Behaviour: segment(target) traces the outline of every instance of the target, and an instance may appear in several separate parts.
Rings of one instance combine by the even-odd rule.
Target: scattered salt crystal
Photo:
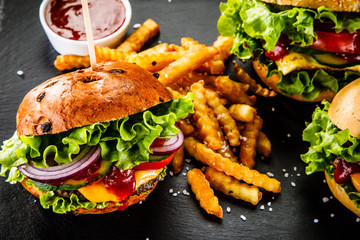
[[[191,194],[186,190],[184,188],[183,192],[184,193],[182,194],[187,196]]]
[[[296,183],[295,182],[291,182],[291,186],[294,187],[296,186]]]
[[[134,29],[136,29],[142,26],[141,25],[140,23],[135,23],[133,26]]]
[[[265,208],[264,204],[263,206],[262,204],[260,207],[260,210],[264,210]]]
[[[273,203],[269,202],[267,204],[268,206],[272,206],[270,205]]]
[[[240,218],[244,221],[246,221],[246,217],[243,215],[241,215]]]
[[[169,189],[169,193],[173,193],[173,189]]]
[[[331,213],[330,216],[332,218],[336,215],[333,213]]]
[[[274,113],[275,109],[274,106],[273,108],[272,106],[271,111],[273,111]]]
[[[331,199],[333,199],[333,196],[328,197]]]
[[[144,202],[140,201],[139,204],[142,204]]]
[[[360,222],[360,218],[358,218],[360,217],[356,218],[356,222]]]
[[[168,0],[169,3],[173,2],[171,1],[173,0]]]
[[[291,136],[290,132],[289,134],[288,132],[287,137],[290,138]]]
[[[178,194],[179,193],[173,193],[173,195],[175,198]]]
[[[226,210],[229,214],[231,212],[231,208],[229,207],[228,206]]]
[[[298,176],[298,177],[302,175],[299,173],[295,175]]]
[[[285,173],[284,176],[284,177],[288,178],[286,177],[289,177],[289,173]]]
[[[282,169],[283,172],[286,172],[286,169]]]
[[[185,159],[185,161],[186,163],[190,163],[191,161],[191,159],[187,159],[189,158]]]
[[[323,183],[326,183],[326,179],[325,180],[324,178]]]
[[[186,167],[186,170],[189,171],[191,169],[188,167]]]
[[[186,176],[188,174],[185,172],[183,172],[182,175]]]
[[[270,172],[265,173],[270,177],[274,177],[274,174]]]
[[[170,170],[169,172],[170,176],[173,176],[174,175],[173,171]]]
[[[17,75],[22,76],[24,75],[24,72],[22,70],[18,70],[17,73]]]
[[[273,210],[272,206],[271,208],[270,206],[269,211],[272,212]]]
[[[146,238],[146,240],[149,240],[149,238]]]
[[[315,218],[314,221],[314,223],[318,223],[319,221],[320,220]]]
[[[327,197],[323,197],[322,200],[324,203],[329,202],[329,198]]]

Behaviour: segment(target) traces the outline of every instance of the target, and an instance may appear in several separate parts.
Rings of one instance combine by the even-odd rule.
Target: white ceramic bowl
[[[43,0],[40,6],[39,12],[39,16],[41,24],[50,42],[55,50],[59,53],[63,55],[75,55],[84,56],[89,55],[87,41],[81,41],[68,39],[61,36],[52,31],[48,25],[45,19],[45,13],[47,5],[53,0]],[[110,35],[100,39],[94,40],[94,44],[97,46],[108,47],[116,47],[123,39],[126,34],[128,28],[131,20],[132,14],[131,6],[128,0],[121,0],[125,8],[125,20],[122,26],[116,31]]]

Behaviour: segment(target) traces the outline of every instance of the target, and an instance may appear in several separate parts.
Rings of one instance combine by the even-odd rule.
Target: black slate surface
[[[257,159],[256,169],[264,173],[271,172],[282,184],[282,193],[277,195],[264,192],[263,200],[256,207],[215,191],[224,210],[224,218],[220,220],[206,214],[200,207],[193,194],[189,196],[183,194],[183,190],[191,192],[186,180],[186,168],[177,176],[167,176],[143,204],[130,207],[125,211],[95,216],[58,215],[49,210],[42,209],[38,200],[22,188],[20,184],[12,185],[5,182],[5,178],[0,178],[0,239],[163,239],[336,239],[357,235],[360,223],[356,221],[357,217],[333,199],[321,173],[309,176],[304,173],[305,166],[298,156],[306,151],[307,145],[300,140],[305,121],[309,121],[316,104],[302,103],[293,101],[281,96],[269,99],[258,98],[257,106],[259,114],[264,120],[263,130],[269,137],[273,146],[272,159],[264,160]],[[38,17],[38,9],[41,1],[0,0],[0,141],[8,139],[15,130],[15,118],[17,109],[24,95],[32,88],[51,77],[62,74],[52,66],[57,53],[53,50],[42,29]],[[155,44],[159,41],[180,44],[181,37],[191,37],[204,44],[211,45],[218,35],[216,24],[220,13],[218,9],[219,1],[193,0],[132,0],[133,16],[128,34],[135,30],[131,27],[136,23],[142,23],[148,18],[154,19],[161,26],[161,33],[150,44]],[[241,64],[252,76],[256,77],[250,64]],[[190,168],[200,165],[193,161],[184,165]],[[169,193],[170,189],[181,194],[175,197]],[[17,75],[17,70],[23,70],[24,76]],[[231,207],[231,213],[226,212],[227,207]],[[246,221],[240,219],[242,215],[246,217]],[[233,77],[231,70],[229,74]]]

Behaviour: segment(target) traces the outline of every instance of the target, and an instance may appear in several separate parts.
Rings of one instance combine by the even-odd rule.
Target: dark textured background
[[[193,194],[187,196],[182,194],[183,189],[190,192],[185,175],[167,176],[143,204],[130,207],[125,211],[96,216],[57,215],[50,210],[43,210],[37,199],[24,190],[20,184],[12,185],[5,182],[5,178],[0,178],[0,239],[173,239],[332,239],[336,236],[357,236],[360,223],[356,223],[356,216],[347,210],[334,199],[324,203],[323,198],[332,196],[323,180],[324,176],[320,173],[306,177],[303,165],[298,154],[305,153],[307,144],[301,142],[301,134],[305,121],[309,121],[316,104],[300,103],[279,96],[271,99],[258,98],[257,108],[264,121],[263,131],[268,135],[273,145],[273,154],[270,160],[257,160],[256,169],[263,173],[272,172],[282,183],[282,192],[278,195],[266,193],[257,207],[215,191],[224,210],[224,218],[220,220],[206,214],[200,207]],[[41,1],[0,0],[0,141],[8,139],[15,130],[15,119],[17,108],[25,94],[32,88],[51,77],[62,74],[52,66],[57,54],[52,48],[42,30],[38,17],[38,9]],[[181,37],[192,37],[201,43],[211,45],[218,35],[216,26],[219,15],[219,1],[191,0],[156,0],[152,1],[140,0],[132,0],[133,16],[128,34],[132,32],[134,23],[141,23],[148,18],[153,18],[161,26],[161,34],[153,41],[154,45],[158,41],[179,44]],[[255,78],[251,65],[246,64],[242,66]],[[169,193],[170,189],[182,192],[175,197]],[[199,165],[193,161],[185,166],[191,168]],[[16,75],[17,70],[25,72],[23,77]],[[240,215],[246,216],[246,221],[241,220]],[[227,207],[231,207],[231,213],[226,212]],[[264,210],[260,209],[261,205],[265,206]],[[314,223],[314,219],[318,219],[318,223]],[[285,178],[285,172],[290,175]],[[231,70],[229,74],[233,77]]]

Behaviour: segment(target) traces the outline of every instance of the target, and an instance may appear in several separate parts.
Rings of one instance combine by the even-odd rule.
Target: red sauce
[[[86,40],[86,35],[82,9],[81,0],[53,0],[47,7],[45,17],[47,23],[54,32],[63,37],[74,40]],[[123,24],[125,20],[125,8],[121,0],[88,0],[90,14],[92,25],[93,36],[94,40],[106,37],[118,30]]]
[[[352,163],[348,162],[341,158],[337,158],[335,161],[335,166],[336,166],[334,174],[334,179],[336,183],[341,184],[347,183],[350,179],[350,175],[353,173],[355,173],[360,172],[360,165],[356,163]]]
[[[113,165],[105,176],[104,179],[105,186],[108,190],[110,192],[116,195],[119,201],[123,201],[127,199],[127,198],[135,193],[136,188],[136,184],[135,180],[134,171],[133,169],[125,170],[121,170],[114,165]]]

